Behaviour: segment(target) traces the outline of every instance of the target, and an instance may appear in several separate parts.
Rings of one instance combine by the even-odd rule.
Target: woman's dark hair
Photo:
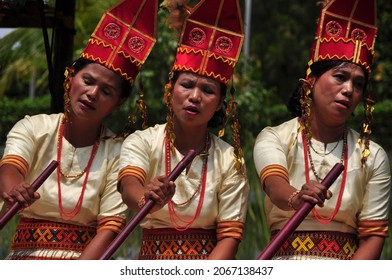
[[[211,128],[215,128],[219,127],[223,125],[225,121],[226,112],[226,108],[227,104],[225,100],[227,88],[226,84],[220,83],[220,92],[221,96],[223,99],[223,104],[222,108],[218,111],[217,110],[209,121],[207,126]],[[175,71],[174,73],[173,71],[173,76],[171,79],[173,86],[176,82],[180,73],[182,73],[179,71]]]
[[[317,79],[323,74],[329,70],[333,68],[342,66],[346,63],[352,63],[347,61],[337,60],[325,60],[327,61],[322,61],[314,63],[310,67],[312,75]],[[291,117],[301,117],[302,113],[300,101],[302,92],[302,89],[300,83],[293,92],[291,96],[286,104],[287,109],[291,112]],[[368,74],[365,70],[365,78],[364,93],[367,87]]]
[[[94,63],[98,63],[87,59],[81,58],[80,58],[76,60],[73,65],[74,69],[74,75],[75,75],[86,66],[89,64]],[[122,78],[121,81],[122,81],[121,86],[121,99],[126,98],[128,98],[131,94],[132,88],[130,84],[126,80]]]

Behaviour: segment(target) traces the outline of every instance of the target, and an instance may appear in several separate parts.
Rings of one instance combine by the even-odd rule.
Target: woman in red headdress
[[[130,7],[141,8],[146,1],[139,5],[135,5],[135,1],[127,0],[120,2],[107,13],[92,35],[87,46],[78,60],[66,72],[64,87],[65,106],[64,113],[27,116],[16,124],[8,134],[4,155],[0,163],[0,193],[7,207],[18,201],[23,207],[18,214],[21,218],[14,235],[10,253],[6,259],[98,259],[106,248],[125,225],[127,208],[117,190],[117,181],[120,151],[124,134],[116,135],[102,124],[104,119],[119,108],[130,95],[134,79],[150,50],[147,47],[144,56],[137,52],[137,56],[117,43],[117,37],[129,35],[124,30],[132,31],[130,24],[135,22],[129,15],[120,12],[124,17],[119,24],[117,12],[126,9],[131,12]],[[30,184],[53,159],[59,163],[56,169],[35,193]],[[141,17],[143,25],[151,27],[144,29],[155,33],[155,22],[151,19],[156,16],[157,8],[154,0],[148,0],[151,4],[148,9],[149,16]]]
[[[244,230],[249,188],[242,156],[240,152],[239,140],[234,148],[210,132],[210,128],[221,126],[225,117],[225,101],[227,84],[230,79],[241,47],[242,29],[238,0],[200,1],[193,9],[183,27],[171,78],[165,90],[165,100],[168,108],[167,123],[160,124],[143,131],[138,131],[128,136],[122,146],[119,177],[120,189],[124,200],[131,209],[138,211],[149,198],[155,201],[155,206],[141,223],[142,237],[139,259],[234,259]],[[198,153],[189,167],[184,170],[174,182],[168,182],[167,177],[175,166],[191,148]],[[228,23],[233,26],[215,26],[219,22]],[[232,99],[228,106],[234,106]],[[207,13],[214,16],[206,17]],[[233,19],[231,23],[227,18]],[[221,33],[215,31],[219,29]]]
[[[380,258],[385,238],[388,237],[388,215],[391,177],[388,157],[383,148],[369,139],[371,115],[374,103],[366,93],[374,47],[376,29],[375,24],[375,3],[371,1],[346,1],[332,0],[322,9],[315,41],[312,49],[308,72],[306,78],[300,80],[300,86],[288,103],[288,108],[295,118],[277,126],[264,128],[257,137],[254,149],[254,161],[259,174],[262,187],[266,194],[265,201],[265,209],[272,237],[277,234],[304,202],[315,203],[315,207],[276,252],[274,259],[376,259]],[[346,125],[360,101],[365,102],[365,119],[361,135]],[[344,168],[342,173],[329,189],[320,183],[334,165],[339,162],[343,164]],[[359,17],[364,15],[369,17],[365,19]]]

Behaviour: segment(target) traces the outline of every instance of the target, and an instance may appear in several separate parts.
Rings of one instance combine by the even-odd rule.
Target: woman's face
[[[207,127],[209,120],[213,117],[214,113],[220,109],[222,103],[221,90],[221,85],[218,81],[192,73],[186,72],[181,72],[179,75],[177,80],[174,85],[173,90],[172,105],[174,116],[174,121],[182,123],[184,125],[195,127]]]
[[[337,67],[331,69],[322,74],[313,84],[313,101],[311,106],[312,115],[318,119],[323,121],[328,125],[343,125],[352,114],[358,104],[362,101],[364,88],[366,81],[365,75],[363,69],[358,65],[351,63],[345,63]]]
[[[121,99],[122,81],[119,75],[100,64],[96,63],[89,63],[73,77],[71,82],[70,97],[71,101],[72,115],[77,118],[101,122],[112,112],[116,110],[122,104],[124,100]]]

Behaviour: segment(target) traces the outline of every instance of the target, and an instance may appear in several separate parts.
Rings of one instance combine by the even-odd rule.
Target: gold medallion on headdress
[[[172,71],[188,71],[214,79],[226,85],[229,83],[240,54],[244,38],[243,24],[239,2],[238,0],[202,0],[193,8],[186,20],[181,33],[175,61],[173,67]]]
[[[318,26],[311,52],[309,64],[319,61],[328,60],[338,60],[349,61],[359,65],[365,69],[370,74],[372,62],[374,55],[374,48],[377,30],[376,5],[375,0],[329,0],[321,12],[318,22]]]
[[[84,51],[82,52],[81,57],[99,63],[116,72],[132,85],[133,85],[136,77],[152,49],[156,41],[156,29],[158,1],[154,0],[124,0],[105,12],[95,30],[92,34]]]

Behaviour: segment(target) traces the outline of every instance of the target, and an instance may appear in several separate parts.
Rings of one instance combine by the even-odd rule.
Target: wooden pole
[[[33,191],[37,191],[38,189],[49,176],[57,167],[58,166],[58,162],[54,160],[46,167],[46,168],[36,179],[31,185],[31,187],[35,190]],[[13,216],[18,212],[21,207],[21,205],[17,202],[15,202],[0,219],[0,230],[4,227]]]
[[[111,243],[100,258],[100,260],[105,260],[109,259],[127,238],[132,232],[147,215],[151,210],[156,203],[150,199],[146,203],[136,214],[124,228],[116,237]],[[196,155],[196,153],[194,150],[190,150],[184,157],[176,166],[169,175],[168,178],[169,181],[174,181],[180,174],[192,161]]]
[[[258,257],[257,260],[270,260],[284,243],[287,239],[295,230],[299,225],[306,217],[315,205],[315,203],[305,202],[294,214],[283,227],[262,252]],[[328,188],[329,188],[341,173],[344,169],[344,167],[341,163],[337,163],[330,171],[326,176],[321,183]]]

